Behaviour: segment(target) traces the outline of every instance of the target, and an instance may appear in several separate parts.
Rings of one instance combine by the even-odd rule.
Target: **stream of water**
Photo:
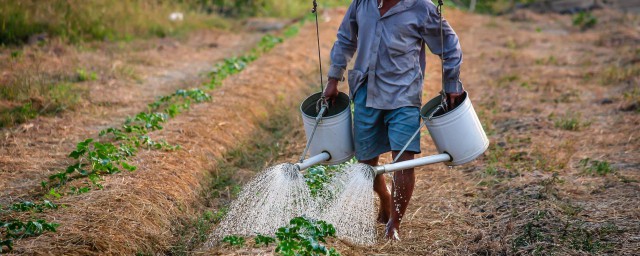
[[[226,216],[210,237],[211,243],[228,235],[253,236],[257,234],[268,235],[273,235],[278,228],[287,225],[292,218],[306,214],[312,207],[313,201],[303,176],[293,164],[284,163],[265,169],[247,184],[243,188],[237,199],[232,203]]]
[[[375,214],[375,207],[373,185],[374,173],[370,166],[363,164],[353,164],[340,171],[334,175],[330,183],[326,184],[320,195],[317,206],[319,206],[315,212],[318,218],[326,221],[334,226],[338,237],[360,245],[370,245],[376,243]]]
[[[293,164],[284,163],[265,169],[247,184],[243,188],[237,199],[233,201],[226,216],[211,234],[207,246],[212,247],[225,236],[230,235],[252,236],[259,234],[272,236],[278,228],[289,224],[290,219],[299,216],[305,216],[326,221],[334,226],[338,237],[360,245],[370,245],[376,242],[374,193],[372,189],[373,185],[374,174],[370,166],[362,164],[356,164],[350,165],[336,172],[330,181],[316,197],[312,196],[303,176]]]

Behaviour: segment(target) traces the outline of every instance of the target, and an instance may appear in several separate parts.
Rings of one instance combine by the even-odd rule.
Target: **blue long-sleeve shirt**
[[[363,83],[367,82],[367,99],[366,106],[381,109],[394,109],[406,106],[421,106],[422,87],[426,63],[425,58],[425,42],[433,54],[441,55],[443,47],[445,92],[463,92],[463,87],[459,77],[462,60],[462,52],[457,35],[446,21],[443,21],[444,47],[441,46],[439,15],[436,7],[430,0],[402,0],[390,9],[381,18],[377,0],[353,0],[343,19],[337,34],[337,39],[331,51],[331,64],[328,75],[331,78],[341,79],[349,62],[357,50],[358,52],[353,69],[348,71],[348,80],[351,97]]]

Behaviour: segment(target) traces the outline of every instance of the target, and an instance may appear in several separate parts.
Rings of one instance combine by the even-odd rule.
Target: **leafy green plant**
[[[0,239],[0,252],[4,251],[3,247],[7,247],[7,251],[11,251],[13,248],[13,239],[19,239],[28,237],[37,236],[47,231],[52,232],[56,232],[56,228],[60,225],[56,223],[51,223],[41,219],[37,220],[30,220],[25,222],[18,220],[12,220],[5,222],[0,221],[0,232],[5,235]]]
[[[29,211],[43,212],[46,209],[57,209],[58,205],[48,200],[43,200],[43,203],[35,203],[28,201],[24,201],[17,203],[12,204],[10,208],[14,211],[24,212]]]
[[[305,181],[309,187],[312,196],[317,196],[318,192],[320,192],[324,186],[324,185],[328,183],[335,172],[342,170],[348,166],[356,162],[355,158],[353,158],[349,161],[338,165],[332,165],[328,166],[322,165],[316,165],[309,168],[304,174]]]
[[[255,244],[256,246],[260,246],[260,244],[263,244],[265,246],[269,246],[270,243],[274,243],[275,242],[275,238],[274,237],[266,236],[260,234],[256,234],[258,235],[254,238]]]
[[[244,238],[239,236],[231,235],[229,236],[225,236],[222,241],[227,243],[231,246],[243,247],[245,242]]]
[[[69,154],[70,157],[79,161],[75,164],[68,166],[66,170],[50,176],[49,179],[52,180],[58,179],[61,184],[63,184],[69,179],[69,175],[76,173],[84,177],[89,176],[90,178],[103,173],[111,174],[120,172],[122,168],[129,171],[133,171],[137,168],[131,165],[126,162],[127,157],[133,154],[128,150],[118,147],[111,143],[106,143],[94,142],[92,138],[79,143],[78,142],[76,149]],[[95,178],[91,180],[95,182]]]
[[[286,256],[295,255],[339,255],[334,248],[328,248],[320,243],[326,243],[325,237],[335,237],[336,230],[332,225],[322,221],[311,220],[304,217],[297,217],[292,219],[291,218],[289,225],[278,229],[275,234],[278,241],[276,252]]]
[[[87,186],[79,187],[75,187],[75,186],[70,188],[71,192],[71,194],[76,195],[84,194],[85,193],[89,193],[87,192],[91,191],[91,187]],[[101,186],[100,187],[101,189]]]
[[[305,181],[309,187],[312,196],[316,196],[321,189],[323,188],[325,184],[329,182],[332,173],[328,172],[328,167],[320,165],[316,165],[308,169],[304,175]]]

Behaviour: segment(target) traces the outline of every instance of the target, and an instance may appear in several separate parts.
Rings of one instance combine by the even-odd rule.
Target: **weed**
[[[22,57],[24,53],[22,52],[24,51],[19,50],[18,50],[11,51],[11,55],[10,53],[11,58],[12,58],[16,59]]]
[[[512,82],[517,81],[519,78],[519,76],[514,74],[509,74],[511,75],[506,75],[499,78],[497,82],[497,85],[500,87],[506,86],[508,85]]]
[[[550,56],[545,59],[545,58],[536,59],[535,62],[536,65],[557,65],[558,63],[558,62],[555,56],[551,55]]]
[[[640,76],[640,65],[634,64],[635,65],[624,66],[612,65],[604,69],[601,73],[601,84],[606,85],[616,85],[622,82],[628,81],[636,77]]]
[[[244,238],[239,236],[231,235],[229,236],[225,236],[222,241],[227,243],[231,246],[243,247],[245,242]]]
[[[576,14],[575,14],[572,19],[572,24],[577,27],[584,31],[585,30],[594,27],[597,23],[597,17],[593,16],[591,12],[580,12]]]
[[[228,208],[223,208],[215,213],[209,210],[204,211],[199,217],[187,221],[179,231],[179,237],[177,245],[171,248],[170,255],[188,255],[187,253],[206,240],[210,234],[211,228],[223,218]]]
[[[568,244],[569,247],[575,250],[591,253],[597,253],[606,250],[613,248],[610,243],[602,241],[605,236],[618,231],[617,226],[609,223],[604,225],[600,228],[588,229],[584,227],[584,223],[580,222],[573,225],[569,225],[563,234],[561,240]]]
[[[555,121],[554,122],[555,127],[561,129],[571,131],[577,131],[581,129],[590,125],[590,123],[588,122],[583,122],[580,120],[580,116],[579,114],[571,113],[567,113],[567,114],[557,117]],[[552,117],[556,117],[553,114],[549,116]]]
[[[38,116],[38,112],[33,106],[32,102],[29,102],[7,110],[0,110],[0,127],[5,127],[10,126],[14,124],[18,124],[34,118]]]
[[[583,171],[584,172],[590,175],[594,175],[605,176],[608,174],[614,173],[615,171],[609,162],[605,161],[593,160],[589,158],[585,158],[581,160],[580,160],[578,165]]]
[[[530,82],[525,82],[527,81],[520,83],[520,87],[524,88],[528,90],[531,90],[532,88],[530,84],[528,83]]]
[[[16,103],[14,106],[2,109],[0,109],[0,127],[7,127],[15,124],[19,124],[43,114],[55,114],[68,109],[73,108],[80,102],[83,97],[85,91],[69,83],[60,83],[50,84],[46,82],[47,78],[39,75],[29,78],[23,77],[16,77],[7,85],[0,85],[0,98]]]
[[[94,72],[89,72],[84,69],[77,69],[76,72],[77,77],[77,81],[81,82],[86,81],[94,81],[98,79],[98,77],[96,73]]]
[[[509,37],[506,42],[505,45],[508,49],[512,49],[513,50],[518,48],[518,44],[516,42],[513,38]]]

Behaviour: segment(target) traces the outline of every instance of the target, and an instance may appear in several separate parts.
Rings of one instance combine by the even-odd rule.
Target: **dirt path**
[[[72,69],[76,66],[89,66],[98,71],[100,78],[96,81],[91,81],[78,85],[86,88],[88,96],[83,105],[74,111],[68,111],[56,117],[40,117],[14,128],[2,130],[0,155],[0,205],[18,199],[29,199],[33,192],[46,177],[69,164],[66,155],[74,148],[76,143],[87,138],[96,137],[99,130],[120,125],[124,119],[146,109],[146,105],[154,101],[157,97],[170,94],[181,88],[196,88],[207,79],[206,74],[212,70],[214,64],[224,58],[236,56],[254,47],[262,34],[241,32],[235,33],[213,30],[194,32],[185,40],[167,39],[157,39],[127,44],[131,49],[112,49],[118,46],[111,44],[99,45],[103,48],[92,51],[78,51],[71,47],[57,46],[62,53],[56,54],[56,45],[37,59],[52,72],[63,72],[56,69]],[[129,72],[129,76],[119,76],[123,72]]]

